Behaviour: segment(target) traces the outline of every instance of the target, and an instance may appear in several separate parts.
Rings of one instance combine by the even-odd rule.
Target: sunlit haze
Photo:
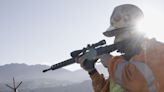
[[[142,32],[149,38],[154,38],[158,40],[159,41],[164,41],[164,35],[163,37],[164,32],[163,29],[164,31],[163,23],[164,19],[163,14],[164,16],[164,13],[158,10],[159,11],[157,11],[153,9],[151,10],[147,10],[146,14],[145,12],[145,17],[142,23],[138,25],[140,32]]]
[[[1,42],[0,49],[0,65],[12,63],[16,63],[37,64],[44,64],[51,65],[66,60],[70,58],[70,52],[80,49],[84,47],[88,44],[97,42],[103,39],[107,40],[107,44],[113,43],[113,38],[107,38],[101,34],[108,28],[110,24],[109,19],[114,7],[118,5],[127,3],[136,5],[140,7],[143,11],[145,16],[145,20],[144,24],[140,26],[141,32],[145,32],[147,37],[151,38],[155,37],[159,41],[164,42],[164,28],[163,24],[164,20],[164,11],[163,13],[164,7],[164,0],[0,0],[0,44]],[[75,70],[80,68],[80,66],[76,64],[68,66],[64,68],[71,70]]]

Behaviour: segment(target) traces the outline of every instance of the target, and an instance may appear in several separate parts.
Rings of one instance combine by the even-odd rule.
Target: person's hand
[[[80,57],[75,58],[75,61],[80,64],[81,67],[85,70],[89,72],[90,72],[95,69],[95,64],[98,59],[96,57],[96,51],[93,49],[90,50],[90,51]]]
[[[81,67],[85,70],[89,72],[93,71],[95,68],[95,64],[97,60],[98,59],[92,60],[88,60],[87,61],[86,56],[81,56],[83,57],[76,58],[76,62],[80,64]]]
[[[100,61],[103,65],[104,67],[108,68],[109,63],[113,56],[109,54],[104,54],[100,56],[99,55]]]

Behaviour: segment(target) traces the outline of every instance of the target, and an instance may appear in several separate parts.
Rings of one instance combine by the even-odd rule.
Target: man
[[[137,26],[138,20],[142,19],[143,17],[143,13],[137,6],[129,4],[124,4],[116,7],[113,12],[111,16],[110,22],[111,26],[107,29],[107,31],[103,33],[105,36],[110,37],[114,36],[115,38],[114,43],[120,42],[124,43],[117,47],[117,52],[119,52],[122,54],[119,56],[112,56],[109,54],[100,56],[96,56],[96,58],[89,59],[87,58],[92,55],[89,54],[83,55],[83,56],[77,59],[77,63],[81,63],[80,64],[89,74],[92,80],[93,88],[95,92],[163,92],[164,90],[164,71],[163,73],[164,67],[164,44],[158,42],[154,39],[147,39],[142,33],[138,32]],[[100,58],[105,67],[107,67],[109,72],[110,77],[106,80],[103,75],[99,74],[95,68],[94,65],[98,58]],[[91,51],[90,53],[95,53],[95,51]]]

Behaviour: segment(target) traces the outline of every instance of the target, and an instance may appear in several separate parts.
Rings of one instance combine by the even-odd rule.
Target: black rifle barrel
[[[117,45],[119,44],[111,44],[113,45],[108,45],[103,47],[95,48],[96,52],[97,50],[97,55],[100,55],[109,53],[115,51],[117,49]],[[50,70],[55,70],[63,67],[71,64],[75,63],[75,59],[74,58],[70,58],[72,59],[69,59],[65,61],[52,65],[49,69],[43,70],[43,72],[46,72]]]
[[[48,69],[43,70],[43,72],[46,72],[50,70],[55,70],[63,67],[71,64],[75,63],[75,61],[72,57],[71,59],[69,59],[59,63],[53,65]]]

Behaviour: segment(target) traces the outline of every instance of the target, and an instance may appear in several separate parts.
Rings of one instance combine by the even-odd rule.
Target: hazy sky
[[[15,63],[38,64],[49,64],[49,65],[57,63],[70,58],[70,52],[81,48],[85,46],[89,43],[93,43],[103,39],[109,40],[111,38],[107,38],[102,35],[102,31],[103,33],[109,25],[110,14],[111,14],[114,7],[121,4],[128,3],[134,4],[140,7],[144,12],[146,17],[155,21],[157,16],[159,21],[162,21],[164,14],[164,0],[0,0],[0,65],[11,63]],[[159,40],[164,41],[163,33],[159,33],[163,30],[159,29],[152,34],[157,33],[159,37]],[[73,65],[66,68],[73,70],[80,67],[76,65]],[[158,26],[163,25],[157,21]]]

